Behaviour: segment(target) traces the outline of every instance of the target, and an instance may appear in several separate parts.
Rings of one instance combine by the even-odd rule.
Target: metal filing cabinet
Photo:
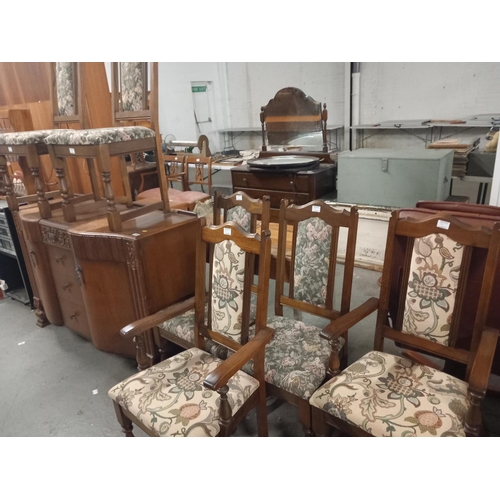
[[[453,150],[411,149],[397,149],[367,148],[339,154],[338,161],[337,201],[341,202],[393,207],[413,207],[419,200],[431,200],[444,201],[450,194],[450,190],[453,159]]]

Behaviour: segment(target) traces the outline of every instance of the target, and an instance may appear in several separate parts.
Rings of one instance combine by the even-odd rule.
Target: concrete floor
[[[42,329],[35,326],[36,317],[28,307],[10,299],[0,300],[0,383],[2,390],[0,409],[0,436],[122,436],[120,427],[116,419],[111,401],[107,394],[108,389],[135,372],[135,361],[112,354],[98,351],[92,344],[67,328],[50,325]],[[303,436],[296,408],[286,403],[269,415],[270,436]],[[375,318],[374,314],[361,322],[349,332],[349,358],[351,362],[372,349]],[[352,307],[356,307],[372,296],[378,296],[379,290],[376,282],[381,275],[377,272],[356,268],[354,278]],[[484,403],[484,418],[488,435],[500,437],[500,397],[488,396]],[[235,436],[256,436],[255,416],[251,413],[239,426]],[[303,320],[321,326],[327,324],[325,320],[304,314]],[[272,314],[274,282],[270,284],[269,314]],[[398,349],[387,342],[388,352],[399,353]],[[134,429],[137,436],[145,435],[138,429]],[[284,314],[291,316],[291,309]],[[344,266],[338,266],[340,274]]]

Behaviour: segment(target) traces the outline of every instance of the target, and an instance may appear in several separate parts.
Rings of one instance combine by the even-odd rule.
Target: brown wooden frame
[[[91,199],[107,203],[108,208],[107,217],[110,230],[114,232],[120,232],[123,222],[156,210],[162,209],[165,213],[170,211],[168,196],[168,185],[164,169],[158,169],[158,173],[161,197],[161,201],[134,209],[129,179],[124,159],[124,155],[151,150],[155,150],[156,156],[162,160],[161,140],[156,133],[155,137],[97,145],[48,145],[50,156],[60,183],[63,215],[66,222],[76,222],[75,204]],[[64,160],[68,158],[83,158],[87,159],[91,176],[93,193],[76,198],[71,192],[66,177],[66,165]],[[122,178],[122,182],[125,189],[125,196],[115,198],[111,183],[111,157],[119,156]],[[95,159],[98,170],[101,175],[104,190],[105,202],[101,197],[100,188],[95,175],[93,163]],[[115,203],[125,203],[128,210],[119,212]]]
[[[316,200],[301,206],[289,205],[288,199],[283,199],[280,206],[276,281],[275,296],[275,314],[283,317],[283,306],[288,306],[296,310],[333,320],[337,319],[341,320],[349,311],[351,298],[358,220],[358,209],[353,206],[350,211],[335,209],[321,200]],[[332,236],[330,252],[326,303],[325,307],[313,305],[293,298],[293,281],[298,222],[317,216],[332,227]],[[333,309],[333,295],[335,284],[335,273],[337,261],[338,240],[341,226],[348,230],[340,311]],[[311,420],[310,402],[267,383],[267,392],[299,407],[299,417],[306,433],[310,432]],[[289,276],[290,283],[288,296],[284,294],[284,286],[286,275],[286,240],[288,223],[293,226],[292,251]],[[332,350],[327,371],[328,378],[338,370],[340,363],[338,352],[341,347],[338,338],[330,340]],[[347,329],[341,334],[344,340],[343,357],[343,364],[347,364]]]
[[[186,178],[184,190],[187,191],[191,191],[191,185],[196,185],[207,186],[208,195],[212,196],[212,157],[204,157],[200,155],[188,155],[184,157],[184,167]],[[195,172],[194,180],[190,181],[189,166],[194,164]],[[204,178],[205,166],[207,169],[208,174],[206,182]]]
[[[500,223],[496,223],[492,230],[467,225],[448,213],[440,212],[418,220],[408,217],[400,217],[401,210],[396,210],[392,214],[389,224],[383,272],[381,282],[380,299],[372,298],[339,320],[335,320],[324,329],[323,337],[331,341],[336,339],[362,319],[377,310],[374,350],[383,351],[385,339],[393,340],[403,347],[418,351],[412,359],[424,364],[430,365],[425,357],[418,354],[422,352],[443,359],[462,363],[466,368],[465,381],[469,383],[471,406],[466,416],[465,429],[467,435],[479,435],[481,431],[480,403],[485,396],[499,332],[486,326],[487,314],[492,294],[494,276],[500,260]],[[398,237],[409,238],[406,249],[407,263],[411,257],[414,239],[423,237],[438,232],[444,233],[457,242],[467,247],[464,252],[473,247],[489,249],[484,273],[472,340],[469,349],[447,346],[413,335],[401,331],[401,317],[404,311],[404,301],[400,300],[400,305],[396,320],[391,328],[388,318],[394,250]],[[353,435],[369,435],[363,431],[313,406],[313,432],[318,435],[324,435],[328,425]],[[461,283],[466,280],[470,262],[464,254],[455,303],[455,310],[459,312],[464,294],[460,292]],[[407,283],[410,267],[408,263],[404,269],[402,280]],[[450,228],[437,230],[438,221],[448,222]],[[459,318],[458,314],[452,317],[451,332]],[[406,286],[400,286],[400,297],[406,293]]]
[[[205,339],[209,338],[227,347],[235,352],[212,372],[204,381],[204,386],[219,393],[221,397],[220,412],[221,430],[218,436],[228,436],[233,433],[237,425],[246,415],[251,408],[256,407],[258,419],[258,436],[267,436],[266,386],[264,382],[264,367],[265,347],[274,335],[274,330],[267,327],[267,312],[271,243],[269,231],[263,231],[261,236],[244,232],[239,225],[230,222],[217,226],[206,226],[203,217],[197,247],[195,297],[168,307],[155,314],[124,327],[121,331],[123,336],[133,336],[136,340],[140,339],[142,333],[164,321],[183,313],[195,307],[195,346],[205,351]],[[205,315],[206,291],[206,254],[212,255],[214,245],[229,239],[235,242],[241,249],[247,252],[247,258],[258,255],[260,260],[257,311],[255,329],[257,333],[254,338],[248,340],[250,297],[248,282],[254,274],[245,272],[245,288],[243,299],[241,344],[234,341],[210,329],[211,321],[211,301],[209,301],[208,315]],[[240,409],[236,414],[232,415],[227,398],[227,381],[250,360],[250,359],[254,359],[254,376],[259,382],[259,388]],[[115,403],[116,414],[126,436],[132,436],[132,422],[149,434],[154,436],[130,413]],[[211,286],[207,294],[211,297]],[[212,270],[210,265],[210,278]],[[229,229],[231,234],[226,234]]]
[[[322,133],[323,146],[322,148],[323,152],[328,152],[327,135],[327,124],[328,114],[326,108],[326,104],[323,104],[323,110],[321,103],[316,101],[299,89],[292,87],[288,87],[279,90],[266,106],[262,106],[260,116],[262,131],[262,151],[267,151],[266,138],[268,138],[270,132],[281,133],[285,134],[298,131],[309,132],[313,131]]]

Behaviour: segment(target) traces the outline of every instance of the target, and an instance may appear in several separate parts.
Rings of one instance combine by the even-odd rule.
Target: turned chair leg
[[[122,428],[122,430],[126,437],[134,437],[133,430],[133,424],[131,420],[122,412],[122,408],[117,402],[113,401],[114,406],[116,415],[119,422]]]
[[[268,420],[266,391],[265,384],[262,384],[258,390],[258,401],[256,409],[257,416],[258,434],[259,437],[268,437]]]

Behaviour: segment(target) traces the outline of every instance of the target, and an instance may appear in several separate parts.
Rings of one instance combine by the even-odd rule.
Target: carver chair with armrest
[[[454,436],[479,435],[481,431],[480,404],[485,395],[499,331],[487,327],[486,318],[492,294],[493,280],[500,256],[500,223],[489,229],[466,225],[448,213],[439,212],[420,219],[400,216],[402,211],[394,211],[389,226],[381,287],[380,299],[372,298],[325,329],[324,338],[333,340],[373,311],[377,310],[374,350],[366,354],[319,388],[311,398],[313,421],[313,433],[324,436],[331,426],[346,434],[365,436]],[[486,249],[487,255],[475,319],[473,336],[468,347],[455,346],[456,332],[461,328],[461,316],[467,278],[471,268],[471,256],[475,248]],[[394,255],[401,245],[404,250],[404,264],[400,279],[400,290],[397,314],[388,321]],[[428,363],[422,352],[444,360],[452,360],[465,366],[464,381],[441,371],[436,363]],[[384,343],[387,339],[416,352],[412,360],[384,352]]]
[[[289,205],[288,200],[281,200],[276,283],[275,316],[268,318],[268,324],[277,332],[266,348],[265,369],[268,394],[290,403],[298,407],[300,420],[306,434],[310,433],[311,413],[308,401],[313,392],[325,381],[331,371],[339,368],[331,362],[337,354],[338,344],[347,344],[347,330],[341,339],[335,339],[332,345],[321,337],[322,328],[305,322],[283,316],[283,305],[328,320],[340,318],[349,311],[350,307],[358,216],[356,206],[349,211],[335,209],[318,199],[302,206]],[[340,230],[347,231],[347,239],[340,308],[334,310],[334,294],[338,252]],[[290,282],[288,296],[284,293],[287,228],[288,224],[293,227],[292,254],[290,265]],[[348,352],[345,345],[344,353]]]
[[[238,423],[254,406],[257,410],[259,436],[267,436],[266,396],[263,367],[265,345],[271,340],[274,331],[266,326],[269,277],[270,232],[263,232],[261,236],[246,233],[236,224],[230,222],[220,226],[200,227],[196,261],[196,297],[166,308],[164,312],[173,316],[195,306],[195,346],[128,378],[111,389],[108,393],[113,400],[118,419],[126,435],[132,437],[132,423],[136,424],[148,434],[155,436],[227,436],[232,434]],[[249,255],[260,255],[259,288],[254,338],[249,339],[250,287],[254,272],[247,265]],[[205,351],[208,341],[222,345],[235,352],[224,361]],[[142,330],[154,326],[154,322],[138,327],[133,324],[121,331],[140,339]],[[253,377],[240,370],[251,359],[255,367]],[[206,295],[207,249],[210,256],[208,277],[209,281],[208,302]]]
[[[176,312],[170,307],[135,322],[131,325],[125,327],[122,331],[125,332],[132,328],[143,331],[154,327],[155,351],[147,348],[147,356],[152,359],[158,356],[162,361],[169,351],[172,343],[184,349],[189,349],[195,346],[195,309],[193,300],[191,298],[190,306]],[[266,196],[263,200],[254,200],[245,195],[238,199],[237,192],[230,197],[215,196],[215,202],[211,216],[216,225],[228,222],[237,223],[242,221],[242,212],[231,210],[241,205],[251,218],[259,216],[268,221],[270,216],[270,203]],[[207,340],[206,347],[211,353],[224,360],[227,356],[227,349],[219,344]],[[251,296],[250,303],[249,320],[251,325],[255,324],[258,288],[254,284],[251,290],[255,292]],[[247,259],[248,269],[254,268],[254,255],[248,252]],[[222,220],[220,214],[220,206],[229,207]],[[250,229],[255,229],[254,225],[250,223]],[[241,226],[244,231],[248,232],[246,227]],[[205,307],[208,313],[208,302]],[[239,215],[233,220],[234,215]],[[268,229],[268,224],[264,229]]]

